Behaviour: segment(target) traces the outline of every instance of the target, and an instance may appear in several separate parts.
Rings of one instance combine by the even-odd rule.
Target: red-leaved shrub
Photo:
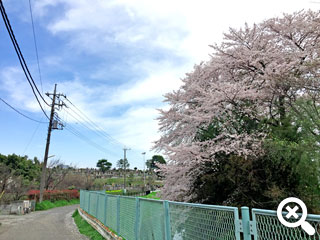
[[[43,199],[44,200],[52,200],[50,201],[64,200],[79,199],[80,194],[79,194],[78,190],[47,190],[44,192]],[[29,200],[34,199],[39,200],[40,191],[38,190],[29,190],[27,194]]]

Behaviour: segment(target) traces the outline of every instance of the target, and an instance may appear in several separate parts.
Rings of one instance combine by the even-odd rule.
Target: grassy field
[[[80,233],[87,236],[92,240],[104,240],[104,238],[89,224],[82,218],[78,212],[78,210],[77,210],[73,213],[72,217],[73,217],[76,224],[78,228]]]
[[[142,198],[153,199],[160,200],[160,196],[159,198],[157,194],[159,193],[160,195],[160,192],[151,192],[151,193],[145,196],[142,196]]]
[[[46,200],[40,203],[36,203],[36,211],[43,210],[47,210],[53,208],[65,206],[70,205],[79,204],[80,202],[80,200],[78,199],[73,199],[69,201],[65,200],[60,200],[53,202]]]
[[[113,178],[99,179],[95,179],[94,184],[97,185],[105,185],[119,184],[123,184],[123,177],[119,178]],[[127,177],[127,184],[131,183],[132,186],[143,186],[144,184],[143,178],[141,177],[136,177],[130,180],[131,179]],[[162,186],[163,185],[162,181],[154,181],[154,184]],[[147,184],[148,183],[148,179],[146,179]]]

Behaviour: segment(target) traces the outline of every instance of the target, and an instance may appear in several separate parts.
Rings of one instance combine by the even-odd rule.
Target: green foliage
[[[30,181],[35,180],[39,180],[41,168],[41,165],[39,161],[36,157],[32,160],[30,158],[29,160],[27,156],[19,156],[15,154],[7,155],[7,156],[0,154],[0,163],[2,163],[9,167],[14,173],[15,176],[22,176]]]
[[[87,236],[92,240],[104,240],[104,238],[89,224],[83,219],[82,218],[78,212],[78,210],[77,210],[73,213],[72,217],[73,217],[76,224],[78,228],[80,233]]]
[[[119,195],[123,195],[123,190],[121,189],[119,190],[107,190],[106,193],[109,194]]]
[[[100,187],[106,185],[123,184],[123,178],[121,177],[119,178],[113,178],[99,179],[95,179],[94,181],[94,185],[98,187]],[[141,177],[134,177],[131,183],[131,186],[144,186],[143,176],[139,176]],[[163,186],[163,182],[161,181],[157,181],[157,180],[153,183],[160,186]],[[130,174],[129,177],[130,179]]]
[[[159,193],[160,192],[151,192],[151,193],[145,196],[142,196],[142,198],[153,199],[160,200],[160,197],[158,197]]]
[[[159,155],[154,155],[153,154],[152,159],[146,161],[146,164],[147,168],[151,171],[155,171],[153,170],[159,169],[157,165],[156,165],[157,163],[162,164],[166,164],[166,162],[163,156]]]
[[[124,159],[121,159],[117,161],[117,167],[120,169],[128,169],[130,165],[127,159],[123,160]]]
[[[133,184],[134,180],[134,174],[135,173],[131,172],[130,171],[129,176],[127,180],[128,184],[131,186]]]
[[[36,211],[47,210],[53,208],[65,206],[70,205],[79,204],[80,202],[80,200],[78,199],[73,199],[69,201],[65,200],[61,200],[52,202],[48,200],[46,200],[40,203],[37,202],[36,205]]]
[[[301,100],[296,103],[299,110],[304,109],[304,111],[287,111],[279,121],[261,120],[257,125],[250,120],[251,124],[242,124],[242,130],[239,126],[235,129],[246,132],[261,129],[268,135],[263,144],[263,154],[257,157],[254,156],[245,158],[231,154],[215,154],[215,160],[206,162],[202,167],[203,174],[196,178],[192,191],[197,193],[197,197],[192,201],[213,204],[217,204],[256,207],[262,208],[275,209],[281,200],[287,197],[295,196],[303,200],[307,205],[312,213],[320,212],[320,189],[319,185],[320,161],[320,148],[319,143],[320,137],[317,132],[320,125],[320,119],[318,113],[319,109],[309,101],[303,101]],[[208,128],[199,130],[198,139],[204,141],[216,137],[221,131],[218,121],[214,121]],[[231,122],[241,122],[240,120]]]
[[[104,173],[111,168],[112,164],[113,163],[108,162],[108,160],[104,159],[100,159],[97,163],[97,165],[96,165],[100,170],[101,171]]]
[[[270,138],[265,142],[266,154],[277,168],[285,171],[284,176],[287,181],[292,185],[282,189],[283,195],[285,196],[290,195],[299,197],[307,204],[311,211],[316,212],[320,211],[319,205],[320,201],[319,175],[320,169],[320,157],[319,134],[315,133],[319,130],[319,118],[318,113],[319,109],[312,102],[299,100],[296,104],[296,108],[302,108],[305,110],[298,113],[294,111],[288,112],[286,117],[280,126],[272,128]]]
[[[143,192],[136,190],[127,190],[125,194],[124,192],[121,188],[121,190],[112,190],[106,191],[107,194],[116,195],[126,195],[131,196],[140,195],[142,192],[143,194]]]

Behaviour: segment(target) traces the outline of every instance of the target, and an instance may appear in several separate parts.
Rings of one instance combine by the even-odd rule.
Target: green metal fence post
[[[82,190],[80,190],[80,208],[82,208],[82,202],[83,204],[82,196],[83,198],[82,191]]]
[[[117,230],[116,230],[118,235],[120,235],[120,196],[117,196]]]
[[[89,192],[88,206],[88,212],[90,215],[90,206],[91,196],[91,192]]]
[[[138,240],[139,240],[139,233],[140,227],[139,229],[140,223],[140,201],[138,197],[135,198],[136,202],[136,209],[135,224],[135,239]]]
[[[250,217],[249,208],[247,207],[241,207],[242,222],[243,228],[243,232],[244,240],[251,240],[250,227]]]
[[[98,212],[99,208],[98,210],[99,206],[99,194],[97,193],[95,193],[96,197],[96,206],[95,217],[98,218]]]
[[[107,221],[106,223],[107,216],[106,218],[107,214],[107,210],[108,212],[107,207],[107,202],[108,198],[106,194],[105,195],[105,199],[104,203],[105,207],[104,216],[104,225],[107,226]]]
[[[171,240],[171,233],[170,218],[169,205],[168,201],[163,201],[164,211],[165,228],[165,239],[167,240]]]
[[[89,212],[89,195],[90,195],[89,191],[86,191],[86,198],[87,200],[86,201],[85,210],[88,214]]]
[[[83,209],[84,209],[85,203],[85,194],[83,190],[80,190],[80,208]]]

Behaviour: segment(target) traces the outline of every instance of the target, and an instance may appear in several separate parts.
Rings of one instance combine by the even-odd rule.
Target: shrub
[[[79,199],[79,197],[80,195],[78,190],[47,190],[44,192],[43,199],[44,200],[56,201],[59,200],[64,200]],[[39,199],[40,191],[38,190],[29,190],[27,194],[29,200],[31,199],[35,199],[38,201]]]

